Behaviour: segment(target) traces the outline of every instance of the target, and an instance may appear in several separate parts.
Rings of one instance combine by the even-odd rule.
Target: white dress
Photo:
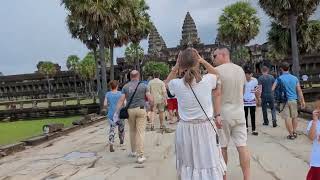
[[[181,180],[222,180],[223,176],[226,171],[226,166],[221,151],[220,147],[216,142],[216,134],[211,124],[207,119],[200,106],[189,87],[185,85],[183,79],[175,79],[169,82],[169,91],[176,96],[178,101],[179,113],[181,120],[178,124],[176,132],[175,142],[176,152],[176,166],[178,175]],[[203,77],[202,81],[192,86],[201,104],[209,117],[213,117],[213,111],[211,93],[216,86],[216,76],[209,74]]]

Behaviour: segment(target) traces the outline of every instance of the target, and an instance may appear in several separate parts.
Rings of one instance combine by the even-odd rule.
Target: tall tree
[[[167,75],[170,71],[169,65],[165,63],[162,62],[150,61],[148,62],[147,62],[143,68],[145,73],[150,76],[150,75],[153,76],[155,72],[156,73],[159,73],[162,79],[166,78]]]
[[[134,69],[138,70],[140,73],[140,61],[144,56],[144,52],[142,47],[138,44],[134,43],[130,43],[130,45],[126,47],[125,52],[125,58],[129,64],[130,64],[134,65]]]
[[[88,53],[80,63],[80,73],[81,77],[85,80],[85,90],[88,84],[88,89],[90,93],[90,95],[93,95],[93,82],[95,78],[96,74],[96,70],[94,56],[92,53]]]
[[[257,15],[256,9],[251,6],[249,2],[238,2],[229,6],[225,7],[222,14],[219,19],[218,38],[221,43],[225,44],[230,45],[232,49],[236,49],[239,46],[243,46],[247,44],[251,40],[257,36],[259,32],[260,21]]]
[[[72,71],[74,74],[74,85],[76,96],[77,94],[77,74],[79,71],[79,64],[80,58],[78,56],[74,55],[70,55],[67,59],[66,65],[69,71]]]
[[[281,25],[290,29],[291,49],[293,64],[293,73],[299,78],[300,65],[299,60],[299,54],[297,36],[297,21],[307,21],[310,16],[314,13],[317,7],[320,2],[320,0],[264,0],[258,0],[261,7],[270,17],[274,18],[277,22],[283,24]]]
[[[48,84],[48,91],[50,95],[51,93],[51,87],[50,80],[49,78],[54,76],[57,72],[57,69],[56,64],[52,63],[54,62],[48,61],[41,61],[38,65],[38,72],[42,74],[46,77]]]

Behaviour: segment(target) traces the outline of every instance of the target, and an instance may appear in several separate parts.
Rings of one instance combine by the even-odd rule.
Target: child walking
[[[118,91],[118,81],[117,81],[114,80],[109,83],[110,88],[111,86],[111,91],[107,92],[105,96],[104,107],[105,110],[108,106],[107,116],[110,126],[109,134],[109,138],[110,152],[114,152],[114,144],[115,130],[118,125],[118,130],[120,142],[120,144],[121,146],[124,142],[124,133],[125,123],[123,119],[119,119],[119,120],[115,122],[115,119],[113,118],[116,108],[118,102],[121,96],[122,95],[120,91]]]
[[[257,79],[253,77],[253,73],[251,69],[252,68],[246,68],[244,69],[246,78],[245,88],[244,99],[244,106],[246,122],[247,130],[248,132],[248,115],[250,111],[251,122],[252,130],[252,135],[258,136],[258,132],[256,130],[256,120],[255,122],[256,116],[255,118],[256,106],[257,94],[258,83]]]
[[[320,120],[320,95],[316,100],[316,108],[313,112],[313,118],[311,122],[309,124],[307,128],[307,132],[308,136],[313,142],[312,150],[311,155],[310,164],[310,168],[309,172],[307,176],[307,180],[320,180]]]

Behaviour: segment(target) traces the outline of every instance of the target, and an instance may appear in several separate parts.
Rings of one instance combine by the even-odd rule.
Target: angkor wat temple
[[[195,47],[206,60],[211,61],[211,55],[215,49],[220,44],[217,40],[211,44],[203,44],[199,38],[197,28],[195,22],[188,11],[183,22],[180,44],[175,47],[167,47],[167,45],[155,26],[153,28],[149,36],[148,43],[149,41],[148,52],[141,61],[142,67],[145,62],[155,60],[165,62],[173,66],[180,50],[186,47]],[[0,99],[11,100],[9,99],[22,97],[37,98],[45,97],[48,93],[48,84],[44,76],[38,73],[33,73],[29,74],[25,74],[6,76],[0,76]],[[62,96],[71,95],[75,93],[84,93],[85,85],[85,81],[79,78],[74,78],[73,72],[61,71],[51,78],[52,94],[55,96]],[[307,74],[315,81],[320,82],[319,76],[320,72],[320,55],[309,55],[307,56],[301,56],[301,74]],[[259,73],[261,64],[268,63],[265,57],[268,47],[266,43],[265,44],[248,46],[251,56],[250,58],[255,68],[255,72]],[[128,80],[127,73],[134,68],[126,62],[124,58],[117,58],[117,64],[115,67],[115,78],[125,83]]]

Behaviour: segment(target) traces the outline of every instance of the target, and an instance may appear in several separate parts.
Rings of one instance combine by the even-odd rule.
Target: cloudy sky
[[[64,7],[60,6],[60,0],[12,0],[1,2],[0,11],[0,20],[1,24],[0,33],[0,71],[7,75],[11,74],[30,73],[36,70],[37,61],[48,60],[58,63],[65,69],[65,62],[67,57],[72,54],[75,54],[82,58],[88,51],[80,41],[72,39],[66,27],[65,22],[66,13]],[[180,42],[183,21],[186,14],[189,10],[196,23],[201,41],[205,43],[213,43],[215,39],[217,31],[217,24],[218,18],[221,14],[224,7],[238,1],[236,0],[147,0],[150,7],[150,12],[151,18],[166,42],[168,47],[175,47]],[[266,42],[266,33],[269,28],[269,19],[257,5],[257,0],[252,0],[251,3],[257,8],[261,23],[260,33],[250,44]],[[117,48],[115,54],[115,58],[123,55],[123,48]],[[141,44],[146,49],[148,43],[144,40]],[[320,14],[318,11],[314,18],[320,19]]]

